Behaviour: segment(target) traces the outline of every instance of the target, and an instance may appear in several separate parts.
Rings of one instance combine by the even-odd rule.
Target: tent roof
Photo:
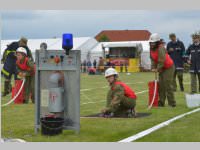
[[[40,44],[43,42],[47,43],[48,49],[55,50],[61,50],[62,48],[62,38],[56,38],[54,39],[29,39],[28,42],[28,47],[32,50],[30,51],[35,52],[36,49],[40,49]],[[74,37],[73,40],[73,49],[81,48],[79,47],[84,44],[84,43],[90,39],[92,38],[90,37]],[[2,55],[5,49],[6,49],[7,45],[11,43],[12,42],[17,41],[19,40],[1,40],[1,53]]]

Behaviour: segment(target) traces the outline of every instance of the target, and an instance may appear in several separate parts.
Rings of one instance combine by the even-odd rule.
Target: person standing
[[[83,63],[83,73],[86,73],[86,70],[87,66],[86,68],[87,64],[86,60],[84,60]]]
[[[98,68],[99,72],[102,73],[104,72],[104,59],[101,57],[99,57]]]
[[[128,70],[128,63],[129,62],[125,61],[125,71],[127,74]]]
[[[90,60],[88,60],[87,63],[87,72],[89,72],[89,70],[92,66],[92,64]]]
[[[164,46],[159,35],[156,33],[155,33],[151,35],[149,40],[150,48],[150,55],[152,67],[152,71],[157,72],[159,72],[159,101],[158,105],[161,107],[164,107],[165,105],[165,100],[167,96],[168,104],[168,105],[172,107],[176,107],[176,103],[173,90],[173,77],[175,68],[174,65],[173,61],[168,54],[167,51]]]
[[[124,67],[122,60],[120,63],[120,71],[122,74],[123,70],[123,65]]]
[[[97,63],[96,59],[94,59],[93,64],[93,66],[96,70]]]
[[[167,49],[168,53],[172,59],[174,63],[175,67],[175,70],[173,78],[174,91],[178,90],[177,89],[176,78],[177,75],[179,83],[180,87],[180,90],[183,91],[184,91],[183,80],[183,74],[184,66],[183,68],[184,63],[185,47],[182,41],[178,40],[177,39],[175,34],[173,33],[172,32],[169,36],[170,40],[171,40],[167,45]]]
[[[197,93],[197,78],[198,76],[199,86],[199,93],[200,91],[200,34],[196,33],[195,32],[192,36],[193,44],[191,44],[188,48],[186,52],[186,55],[188,59],[187,58],[189,65],[190,63],[190,71],[189,71],[191,75],[191,94]]]

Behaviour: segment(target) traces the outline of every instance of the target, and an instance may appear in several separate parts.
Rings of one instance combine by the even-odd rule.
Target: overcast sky
[[[75,11],[63,11],[59,10],[51,11],[44,10],[40,11],[2,11],[1,14],[2,36],[2,39],[17,39],[24,36],[30,39],[39,38],[44,38],[61,37],[63,33],[72,33],[76,37],[80,37],[87,36],[94,37],[98,33],[103,30],[123,30],[127,29],[132,30],[148,30],[152,33],[156,32],[160,34],[165,40],[167,42],[169,41],[168,34],[172,32],[176,33],[177,37],[184,42],[187,47],[191,40],[191,34],[195,31],[200,30],[200,11],[151,11],[135,10],[125,11],[121,10],[117,11],[116,10],[96,11],[97,10],[83,11],[79,10]]]

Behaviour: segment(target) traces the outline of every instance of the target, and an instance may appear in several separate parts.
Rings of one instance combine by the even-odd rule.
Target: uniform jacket
[[[191,60],[190,71],[192,73],[200,73],[200,44],[196,45],[195,44],[191,44],[188,48],[186,52],[186,56],[188,56],[188,60],[189,59]]]
[[[170,41],[167,45],[167,49],[168,53],[174,62],[176,70],[183,70],[184,68],[183,69],[184,60],[185,48],[183,42],[182,42],[178,40],[176,42]],[[171,48],[174,50],[172,51],[168,50]]]
[[[4,64],[2,71],[3,74],[7,76],[9,76],[11,74],[16,72],[16,58],[15,53],[16,55],[16,50],[19,46],[18,42],[14,42],[9,45],[7,47],[4,52],[3,56],[3,60],[2,61]]]
[[[163,46],[161,46],[155,50],[150,50],[150,55],[152,66],[152,68],[157,68],[159,72],[163,72],[162,71],[169,68],[173,66],[174,62],[173,64],[173,61],[168,54],[166,50]]]
[[[29,61],[31,60],[27,57],[25,57],[24,61],[20,62],[19,60],[16,61],[17,69],[18,72],[26,72],[27,76],[31,76],[35,74],[35,66],[32,61]]]

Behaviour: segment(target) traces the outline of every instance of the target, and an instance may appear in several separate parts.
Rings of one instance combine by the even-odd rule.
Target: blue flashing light
[[[63,34],[62,43],[62,48],[67,51],[71,50],[73,47],[73,35],[69,33],[65,33]]]

